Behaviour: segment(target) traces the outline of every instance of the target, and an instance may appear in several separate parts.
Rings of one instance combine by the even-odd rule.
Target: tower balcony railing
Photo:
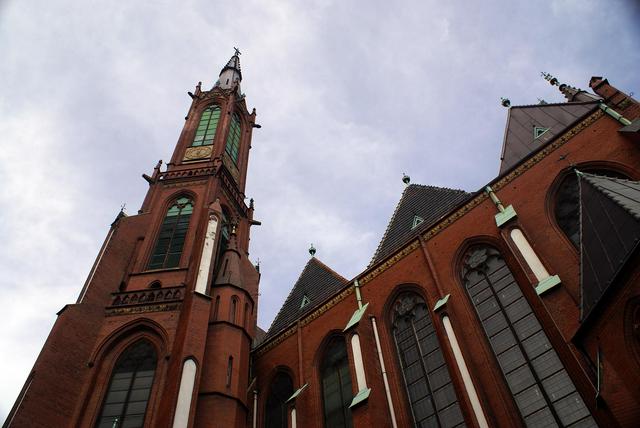
[[[184,297],[185,286],[180,286],[135,290],[112,293],[112,300],[110,305],[106,308],[108,315],[114,315],[132,313],[177,310]]]

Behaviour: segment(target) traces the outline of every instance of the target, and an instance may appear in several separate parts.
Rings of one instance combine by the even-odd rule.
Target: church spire
[[[583,90],[564,83],[560,83],[557,78],[556,78],[549,73],[542,72],[541,74],[543,78],[549,82],[553,86],[558,86],[561,93],[564,95],[568,102],[582,102],[597,101],[601,99],[601,98],[595,95],[589,93]]]
[[[219,75],[219,78],[214,87],[219,87],[223,89],[228,89],[233,88],[237,83],[238,87],[238,93],[240,93],[239,88],[240,83],[242,79],[239,57],[241,54],[238,48],[234,48],[235,52],[228,62],[222,69]]]

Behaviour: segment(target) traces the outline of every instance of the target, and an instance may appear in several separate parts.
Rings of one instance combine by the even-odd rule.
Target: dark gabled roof
[[[271,325],[263,342],[278,334],[288,326],[315,308],[333,294],[340,290],[348,283],[347,279],[338,274],[316,258],[312,257],[305,267],[290,293]],[[309,302],[306,305],[302,306],[303,299]]]
[[[578,172],[580,193],[581,263],[581,315],[582,321],[589,315],[630,258],[640,241],[640,182],[602,176]]]
[[[564,132],[567,128],[595,110],[600,102],[595,101],[551,104],[543,104],[523,106],[514,106],[509,109],[501,156],[500,175],[518,163],[528,155],[556,136]],[[536,128],[549,129],[537,138],[533,135]]]
[[[416,235],[433,224],[459,204],[469,198],[471,194],[461,190],[431,186],[412,184],[406,187],[371,262],[370,266],[388,256],[410,237]],[[413,227],[416,216],[422,221],[418,226]]]

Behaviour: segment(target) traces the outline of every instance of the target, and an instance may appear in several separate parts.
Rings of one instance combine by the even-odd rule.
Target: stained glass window
[[[325,428],[352,428],[352,418],[349,406],[353,398],[352,387],[350,375],[347,350],[344,338],[337,336],[331,339],[324,352],[321,364],[322,394],[323,398],[324,424]]]
[[[292,396],[293,392],[293,383],[291,377],[287,374],[283,372],[279,372],[272,382],[269,388],[269,393],[266,404],[265,415],[265,428],[288,428],[287,418],[288,419],[286,400]]]
[[[238,158],[239,149],[241,132],[240,120],[236,114],[234,114],[231,122],[229,132],[227,138],[225,151],[231,158],[235,164],[237,164]]]
[[[393,306],[393,334],[414,421],[416,427],[461,427],[465,426],[464,420],[443,354],[425,302],[420,296],[412,292],[405,292],[398,297]]]
[[[211,106],[206,109],[203,112],[191,146],[199,146],[212,145],[215,135],[220,116],[220,110],[219,106]]]
[[[532,309],[498,250],[489,246],[483,245],[472,248],[466,253],[462,275],[465,288],[473,304],[509,389],[527,427],[549,426],[554,427],[593,427],[597,426]]]
[[[179,264],[181,255],[193,208],[193,203],[189,198],[183,197],[177,200],[168,210],[160,229],[156,243],[147,269],[157,269],[177,267]]]
[[[153,382],[157,360],[157,356],[154,348],[147,340],[141,340],[128,347],[118,359],[114,367],[109,384],[108,390],[102,405],[101,413],[96,424],[96,428],[134,428],[143,427],[147,405]]]

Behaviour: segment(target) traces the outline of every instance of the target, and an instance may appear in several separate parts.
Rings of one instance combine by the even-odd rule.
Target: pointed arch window
[[[325,350],[321,362],[321,378],[323,402],[324,420],[324,426],[327,428],[352,428],[352,419],[349,407],[353,397],[347,350],[344,338],[340,336],[336,336],[330,340]]]
[[[287,418],[288,412],[288,408],[286,401],[294,394],[292,378],[287,373],[279,371],[270,386],[265,409],[265,428],[288,428]]]
[[[149,262],[148,269],[160,269],[178,267],[181,255],[193,208],[193,203],[188,197],[181,197],[175,201],[168,210],[160,229],[156,243]]]
[[[570,171],[562,180],[556,190],[554,212],[556,222],[561,229],[577,249],[580,244],[580,191],[577,176],[574,171]],[[585,168],[580,170],[591,173],[616,178],[628,179],[627,175],[608,169],[603,169]]]
[[[528,427],[551,426],[566,427],[570,426],[591,427],[597,426],[552,345],[499,251],[491,246],[482,245],[470,248],[465,255],[462,273],[462,279],[504,377],[523,420]]]
[[[191,147],[213,145],[215,135],[220,116],[220,107],[216,105],[212,105],[205,109],[202,114]]]
[[[425,302],[422,297],[413,292],[406,292],[398,296],[393,306],[393,334],[414,421],[415,426],[424,427],[460,427],[465,426],[464,420],[443,354]]]
[[[154,378],[157,361],[157,354],[152,344],[145,340],[140,340],[127,348],[118,359],[115,365],[111,376],[107,393],[103,402],[101,412],[96,424],[96,428],[118,428],[122,427],[135,428],[143,426],[148,402]]]
[[[241,128],[240,121],[238,115],[234,113],[232,118],[226,143],[225,151],[237,166],[238,159],[240,140],[241,132]]]

